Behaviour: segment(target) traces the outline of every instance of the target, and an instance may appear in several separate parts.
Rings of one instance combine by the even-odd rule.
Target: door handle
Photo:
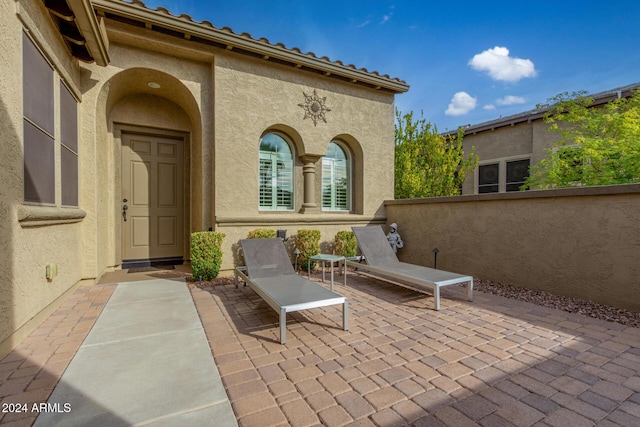
[[[122,208],[122,213],[124,221],[126,222],[127,220],[126,214],[128,209],[128,205],[124,204]]]

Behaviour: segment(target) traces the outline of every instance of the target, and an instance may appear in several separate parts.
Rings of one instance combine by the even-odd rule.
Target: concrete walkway
[[[145,281],[118,284],[111,297],[88,335],[78,350],[49,399],[49,411],[41,413],[34,426],[120,426],[139,425],[162,426],[238,426],[214,361],[190,293],[183,279],[156,279]]]

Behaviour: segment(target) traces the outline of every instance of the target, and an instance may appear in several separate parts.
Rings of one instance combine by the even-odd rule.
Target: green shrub
[[[218,276],[220,269],[222,258],[222,252],[221,247],[225,234],[217,232],[195,232],[191,234],[191,257],[192,277],[201,280],[210,280]]]
[[[259,228],[254,230],[249,231],[248,236],[247,234],[247,239],[271,238],[276,238],[277,236],[277,231],[272,229],[263,228]]]
[[[351,231],[340,231],[336,234],[335,241],[335,250],[336,254],[346,257],[352,257],[356,256],[357,245],[357,241],[353,232]]]
[[[298,259],[300,267],[304,270],[307,270],[309,263],[312,270],[315,266],[315,261],[309,261],[309,258],[320,253],[320,240],[321,234],[319,230],[298,230],[295,241],[295,247],[301,252]]]

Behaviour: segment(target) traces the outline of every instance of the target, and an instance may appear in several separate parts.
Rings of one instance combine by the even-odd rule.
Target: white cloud
[[[463,91],[455,93],[445,112],[446,115],[456,116],[465,115],[476,107],[477,102],[477,98],[474,97]]]
[[[508,95],[504,97],[496,100],[496,104],[500,106],[505,106],[510,105],[521,104],[525,103],[525,98],[517,96],[509,95]]]
[[[392,18],[393,13],[391,13],[387,15],[384,15],[380,24],[384,24]]]
[[[537,73],[534,65],[532,61],[528,59],[514,58],[509,56],[509,50],[505,47],[496,46],[492,49],[489,49],[477,54],[468,63],[474,70],[487,72],[493,80],[512,82],[516,82],[522,78],[535,77]]]
[[[367,20],[362,23],[358,25],[357,24],[357,28],[362,28],[366,26],[370,23],[370,20]]]
[[[495,110],[495,105],[491,104],[486,104],[488,105],[484,105],[483,108],[485,110]]]

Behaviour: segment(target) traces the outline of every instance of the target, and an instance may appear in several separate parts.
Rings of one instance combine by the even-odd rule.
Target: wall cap
[[[564,188],[545,190],[535,190],[504,193],[497,193],[453,196],[410,199],[384,200],[385,206],[394,205],[421,204],[442,203],[456,203],[478,201],[492,201],[532,199],[545,198],[570,197],[580,197],[629,194],[640,194],[640,184],[622,184],[618,185],[596,186]]]

